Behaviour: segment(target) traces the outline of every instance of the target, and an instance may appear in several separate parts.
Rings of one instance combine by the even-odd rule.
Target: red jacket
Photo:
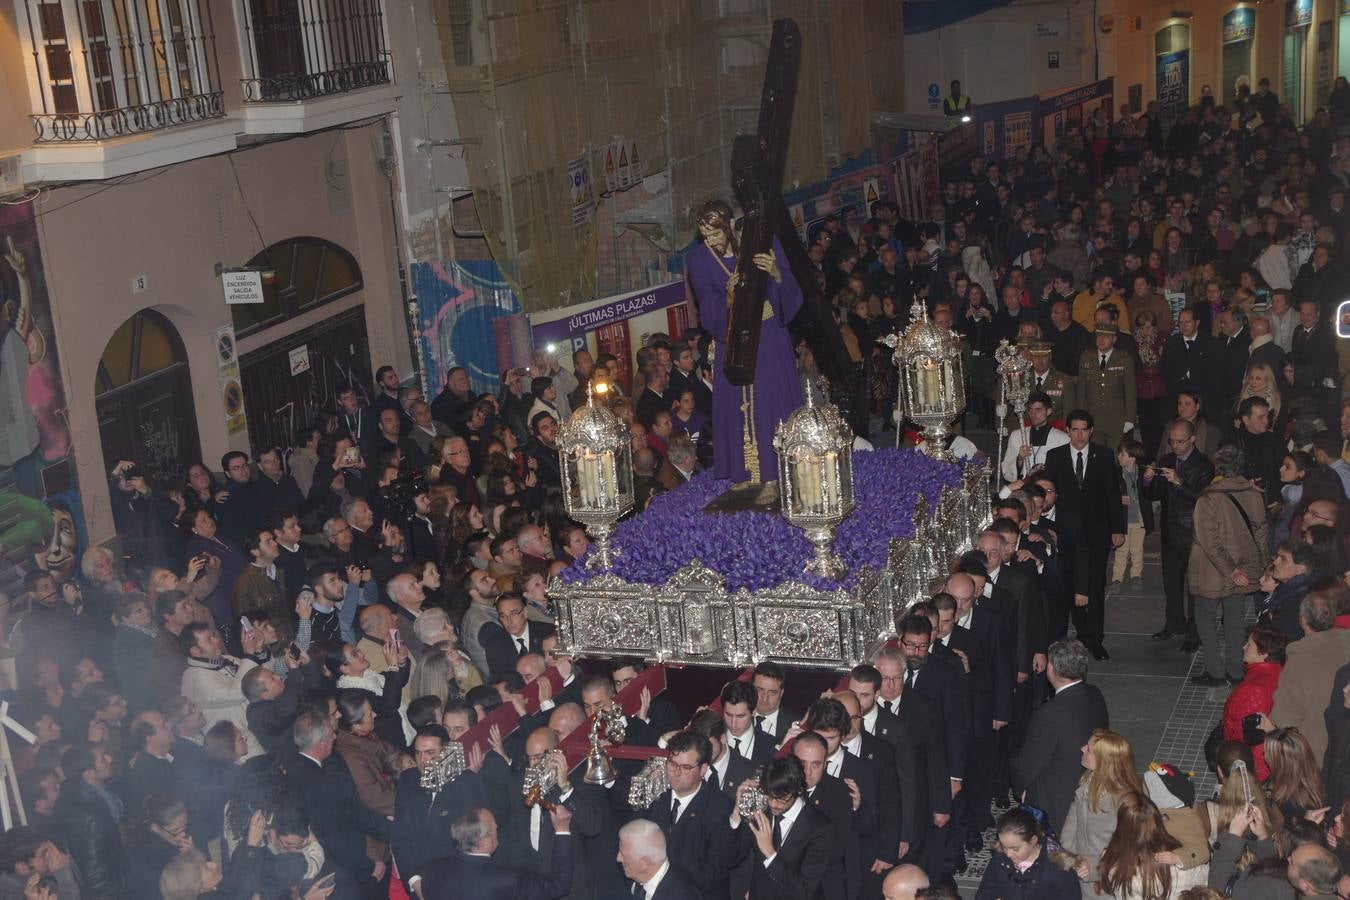
[[[1222,722],[1224,739],[1243,742],[1242,718],[1253,713],[1262,713],[1269,715],[1273,707],[1274,697],[1283,664],[1267,661],[1248,665],[1243,681],[1235,687],[1224,705]],[[1258,780],[1264,781],[1269,773],[1264,759],[1263,746],[1257,745],[1252,748]]]

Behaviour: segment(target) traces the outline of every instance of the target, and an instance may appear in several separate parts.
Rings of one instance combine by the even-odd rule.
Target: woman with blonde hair
[[[1308,740],[1296,727],[1276,729],[1266,734],[1262,747],[1265,761],[1270,773],[1265,783],[1266,794],[1285,818],[1305,816],[1310,812],[1326,807],[1321,770]]]
[[[1108,896],[1117,900],[1178,900],[1181,891],[1207,883],[1208,869],[1202,866],[1187,870],[1167,861],[1182,844],[1166,831],[1164,818],[1156,805],[1145,794],[1130,792],[1120,797],[1115,830],[1101,858],[1098,896]]]
[[[1098,865],[1116,827],[1118,806],[1121,798],[1130,793],[1146,793],[1146,788],[1138,774],[1132,749],[1126,738],[1118,733],[1105,729],[1096,729],[1082,748],[1082,764],[1085,770],[1081,777],[1061,833],[1063,848],[1079,858],[1078,873],[1084,898],[1095,896],[1094,884]]]
[[[465,697],[470,690],[484,683],[482,675],[464,653],[451,641],[442,641],[427,649],[415,670],[411,683],[411,695],[415,697],[435,696],[444,703],[450,700]]]
[[[1275,422],[1280,417],[1282,397],[1273,372],[1265,363],[1254,363],[1247,367],[1242,389],[1234,408],[1234,416],[1243,401],[1252,396],[1257,396],[1266,400],[1270,406],[1271,431],[1275,431]]]
[[[1226,772],[1219,789],[1217,801],[1208,802],[1205,815],[1210,821],[1210,837],[1212,841],[1229,829],[1235,819],[1240,817],[1249,804],[1258,811],[1261,820],[1273,833],[1282,826],[1284,817],[1277,807],[1268,801],[1267,796],[1255,774],[1250,749],[1238,742],[1226,741],[1219,746],[1218,763]]]

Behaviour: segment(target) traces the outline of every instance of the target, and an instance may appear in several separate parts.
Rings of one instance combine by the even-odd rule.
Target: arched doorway
[[[187,358],[179,335],[168,319],[159,313],[145,308],[121,324],[108,341],[98,367],[95,388],[96,406],[104,459],[109,470],[119,458],[137,461],[150,482],[167,485],[181,482],[185,467],[201,455]]]

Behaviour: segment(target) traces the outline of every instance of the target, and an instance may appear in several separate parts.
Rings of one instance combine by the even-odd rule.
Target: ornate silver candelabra
[[[926,303],[919,297],[911,309],[911,324],[902,335],[889,335],[880,341],[893,349],[893,361],[899,371],[899,394],[896,409],[923,431],[926,453],[936,458],[950,459],[951,455],[946,446],[950,423],[964,410],[966,402],[960,337],[950,330],[940,327],[928,319]],[[897,424],[898,433],[903,433],[903,420]]]
[[[774,438],[774,448],[778,457],[782,514],[788,522],[804,531],[815,547],[813,558],[804,566],[804,572],[837,580],[844,572],[844,563],[831,549],[836,528],[851,512],[854,506],[852,467],[853,432],[834,405],[815,406],[808,384],[804,391],[806,402],[785,421],[778,424]]]
[[[1007,418],[1010,404],[1025,438],[1024,417],[1031,386],[1029,375],[1031,368],[1030,361],[1015,347],[1003,338],[994,353],[1000,382],[1000,403],[996,406],[995,413],[998,419],[997,454],[993,462],[997,473],[998,485],[1002,485],[1003,480],[1001,464],[1004,442],[1008,434]]]
[[[586,404],[578,408],[565,423],[560,425],[558,442],[563,499],[568,516],[585,524],[597,547],[586,565],[608,571],[618,551],[611,547],[610,539],[616,523],[634,507],[632,452],[629,432],[620,419],[602,405],[595,405],[594,391],[603,394],[608,390],[606,384],[588,385]]]

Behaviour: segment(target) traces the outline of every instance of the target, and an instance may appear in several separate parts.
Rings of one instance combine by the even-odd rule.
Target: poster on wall
[[[679,336],[690,322],[685,282],[680,280],[599,300],[529,315],[533,345],[537,347],[553,344],[568,347],[585,347],[594,354],[611,353],[620,361],[619,382],[626,392],[630,389],[637,351],[645,346],[651,335],[658,332]]]
[[[1317,44],[1316,51],[1316,103],[1320,106],[1327,105],[1334,77],[1333,46],[1333,26],[1331,21],[1318,22],[1316,33]]]
[[[444,387],[446,374],[451,367],[465,367],[475,392],[497,391],[501,371],[529,360],[529,346],[510,347],[504,356],[499,347],[495,320],[520,314],[520,304],[494,260],[456,262],[416,262],[411,265],[413,285],[418,307],[418,342],[426,381],[424,389],[428,398],[434,397]]]
[[[84,513],[77,488],[70,430],[44,269],[31,203],[0,206],[0,592],[14,599],[23,593],[22,578],[33,570],[48,571],[62,584],[74,576],[86,542]]]
[[[1255,35],[1256,16],[1253,8],[1243,7],[1232,10],[1223,17],[1223,26],[1222,43],[1225,45],[1253,39]]]
[[[1174,124],[1181,118],[1189,106],[1189,49],[1183,49],[1156,56],[1156,81],[1157,97],[1161,111],[1161,126],[1165,136]]]

